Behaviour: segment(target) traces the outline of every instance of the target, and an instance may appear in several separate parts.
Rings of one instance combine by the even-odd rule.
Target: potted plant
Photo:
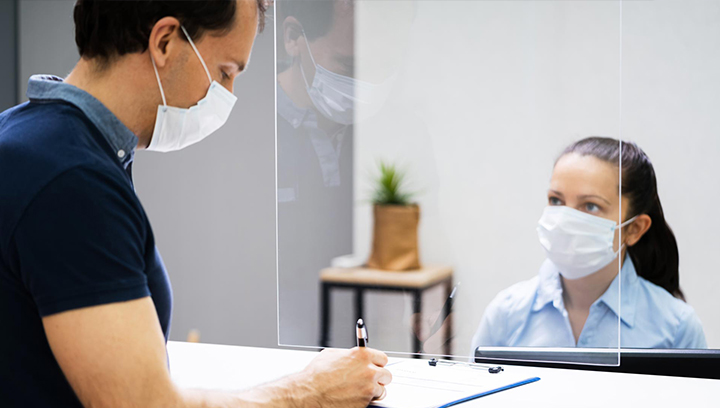
[[[395,165],[380,161],[380,173],[375,182],[375,189],[373,199],[374,226],[372,252],[367,264],[369,268],[394,271],[402,271],[420,269],[418,245],[418,229],[420,210],[418,205],[411,202],[412,194],[404,191],[405,174],[397,169]]]

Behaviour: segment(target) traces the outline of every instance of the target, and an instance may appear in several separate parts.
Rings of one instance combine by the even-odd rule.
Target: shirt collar
[[[620,275],[616,277],[602,296],[595,302],[604,304],[617,316],[621,316],[621,320],[630,327],[634,326],[636,310],[635,305],[636,294],[639,286],[639,279],[633,263],[630,257],[626,255]],[[551,261],[546,260],[540,268],[538,287],[532,311],[537,312],[550,303],[558,310],[564,310],[564,303],[562,297],[562,285],[559,272]],[[618,301],[618,290],[622,290],[622,306]],[[620,289],[620,279],[622,279],[622,284]]]
[[[277,113],[291,124],[296,129],[301,126],[301,125],[308,115],[312,115],[314,114],[311,110],[298,107],[283,90],[278,82],[277,89]]]
[[[88,93],[74,86],[64,83],[62,78],[50,75],[33,75],[28,82],[27,95],[31,101],[58,100],[69,103],[79,108],[100,131],[116,154],[119,161],[126,167],[132,160],[139,139],[117,117],[98,100]]]
[[[555,308],[562,309],[563,307],[562,292],[562,286],[559,272],[552,262],[548,260],[545,260],[540,269],[538,287],[535,300],[532,309],[535,312],[540,311],[546,304],[552,303]]]
[[[629,255],[626,255],[620,275],[614,279],[610,286],[606,291],[595,303],[604,303],[615,315],[620,317],[623,322],[630,327],[634,326],[635,315],[636,309],[635,305],[637,291],[639,286],[639,281],[635,267]],[[621,302],[618,301],[618,292],[621,291]]]

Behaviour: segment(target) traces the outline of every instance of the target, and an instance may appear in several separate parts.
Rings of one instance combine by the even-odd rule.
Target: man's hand
[[[383,352],[369,348],[358,347],[348,350],[326,349],[308,365],[305,370],[297,375],[297,391],[301,394],[295,394],[299,400],[305,402],[304,406],[341,407],[366,407],[372,399],[383,395],[385,385],[389,384],[392,379],[391,373],[383,367],[387,364],[388,358]]]

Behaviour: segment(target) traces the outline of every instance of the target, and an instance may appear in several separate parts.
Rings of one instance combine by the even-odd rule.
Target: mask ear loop
[[[302,30],[301,28],[304,39],[305,37],[306,46],[309,52],[310,57],[313,64],[313,65],[317,66],[317,64],[315,63],[313,55],[311,49],[310,49],[308,40],[306,35],[303,28]]]
[[[166,108],[167,106],[166,100],[163,88],[161,84],[161,80],[160,80],[157,68],[153,57],[151,55],[151,60],[154,70],[156,78],[158,82],[159,87],[163,103],[163,104]]]
[[[637,219],[639,215],[637,215],[633,217],[624,222],[615,228],[617,229],[621,229],[630,224],[636,219]],[[617,252],[616,256],[620,254],[622,250],[626,245],[625,243],[621,243],[620,247]]]
[[[623,228],[633,222],[638,216],[636,215],[618,226],[617,228]]]
[[[205,63],[191,38],[185,28],[181,25],[180,27],[185,35],[194,51],[198,57],[208,77],[210,84],[212,84],[213,80]]]
[[[306,34],[305,35],[304,29],[300,29],[302,30],[302,34],[305,40],[306,46],[308,50],[311,60],[311,61],[315,67],[316,71],[316,76],[317,74],[317,65],[314,60],[311,49],[310,49]],[[301,74],[306,85],[306,89],[309,91],[311,87],[307,80],[306,75],[302,66],[302,63],[300,63]]]

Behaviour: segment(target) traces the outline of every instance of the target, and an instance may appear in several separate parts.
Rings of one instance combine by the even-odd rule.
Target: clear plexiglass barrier
[[[366,322],[370,346],[389,352],[442,356],[463,360],[478,358],[619,365],[621,348],[707,348],[706,331],[720,344],[720,327],[702,328],[719,305],[702,281],[719,262],[702,251],[720,243],[711,207],[720,192],[717,181],[718,122],[711,119],[712,108],[675,99],[693,100],[695,90],[717,109],[720,102],[689,73],[699,50],[718,45],[718,35],[687,49],[687,44],[663,42],[662,22],[669,20],[687,32],[687,39],[705,38],[714,25],[697,24],[712,6],[702,2],[680,22],[671,2],[570,1],[280,1],[276,3],[277,93],[278,324],[280,345],[315,347],[353,347],[356,342],[356,320]],[[665,58],[672,51],[686,53],[684,61]],[[666,83],[663,75],[680,75]],[[697,88],[681,88],[697,81]]]

